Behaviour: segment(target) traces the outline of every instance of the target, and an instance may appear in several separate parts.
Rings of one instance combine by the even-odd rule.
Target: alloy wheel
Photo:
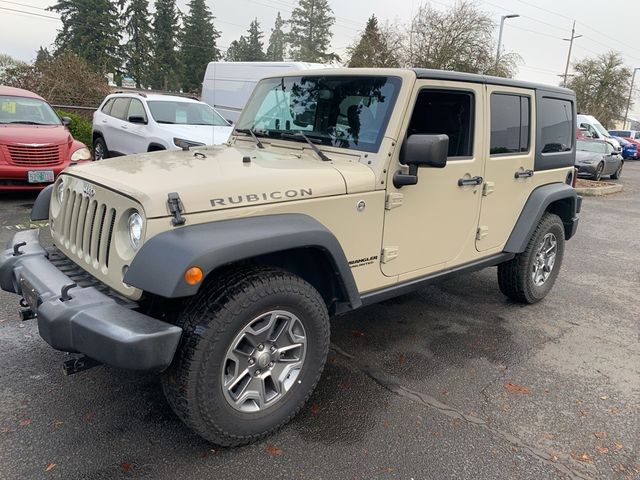
[[[551,274],[555,263],[558,249],[556,236],[552,233],[547,233],[536,250],[533,263],[532,272],[532,277],[533,283],[537,286],[542,286],[547,280]]]

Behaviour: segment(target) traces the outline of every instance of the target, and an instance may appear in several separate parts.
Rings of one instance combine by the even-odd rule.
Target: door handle
[[[102,121],[103,124],[106,124],[107,122],[106,118],[105,120],[104,118]]]
[[[460,178],[458,181],[458,186],[462,187],[463,186],[470,186],[479,185],[483,183],[483,177],[479,176],[473,176],[475,177],[467,178]]]
[[[128,128],[127,125],[121,125],[121,128],[126,130]]]
[[[516,179],[521,178],[526,178],[531,177],[534,175],[534,171],[530,169],[526,170],[520,170],[514,173],[516,174],[514,176]]]

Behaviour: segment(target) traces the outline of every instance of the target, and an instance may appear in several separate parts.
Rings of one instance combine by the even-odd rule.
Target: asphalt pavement
[[[130,373],[103,366],[65,378],[61,371],[63,353],[51,349],[38,335],[35,322],[18,320],[18,297],[0,292],[0,479],[73,479],[150,478],[157,479],[538,479],[640,479],[640,162],[629,162],[623,173],[624,192],[603,198],[585,197],[578,234],[567,245],[562,271],[552,292],[542,303],[527,307],[509,302],[498,290],[495,268],[453,279],[411,294],[335,318],[332,323],[332,349],[320,384],[302,413],[282,431],[263,442],[237,449],[217,449],[192,433],[174,416],[161,392],[157,376]],[[17,228],[28,228],[28,214],[35,195],[1,194],[0,199],[0,246],[5,244]]]

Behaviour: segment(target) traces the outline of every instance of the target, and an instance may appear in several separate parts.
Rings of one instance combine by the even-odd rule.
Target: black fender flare
[[[54,183],[41,190],[36,199],[32,208],[30,216],[31,221],[40,221],[49,219],[49,207],[54,186]]]
[[[130,264],[123,281],[141,290],[167,298],[189,297],[196,294],[201,285],[189,285],[184,279],[185,270],[193,266],[201,267],[205,276],[220,267],[264,255],[302,248],[312,248],[321,250],[331,260],[334,277],[339,281],[339,286],[346,302],[353,310],[361,305],[361,299],[346,257],[338,240],[326,227],[312,217],[301,214],[278,214],[219,221],[182,227],[160,233],[145,242]]]
[[[166,149],[166,147],[160,144],[155,142],[151,142],[148,146],[147,152],[161,151],[165,151]]]
[[[520,253],[524,252],[531,237],[543,214],[548,211],[559,215],[563,222],[565,229],[565,240],[571,239],[577,228],[582,197],[577,194],[574,188],[564,183],[554,183],[537,187],[529,196],[509,238],[504,248],[504,252],[511,253]]]

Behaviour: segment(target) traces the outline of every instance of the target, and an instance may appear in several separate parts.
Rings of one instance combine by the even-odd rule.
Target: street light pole
[[[576,24],[575,20],[574,20],[572,28],[571,38],[569,39],[562,39],[570,42],[566,65],[564,74],[563,87],[566,87],[567,79],[568,75],[568,71],[570,63],[573,41],[578,38],[582,37],[582,35],[575,35],[575,24]]]
[[[623,130],[624,128],[625,130],[628,119],[628,115],[630,107],[631,102],[634,83],[635,75],[638,70],[640,70],[640,67],[634,69],[632,76],[631,82],[627,104],[624,118],[623,123]]]
[[[504,23],[506,19],[515,18],[519,17],[521,15],[517,14],[512,14],[508,15],[505,15],[501,16],[498,41],[496,55],[496,64],[498,63],[500,55],[501,47],[503,32]]]

